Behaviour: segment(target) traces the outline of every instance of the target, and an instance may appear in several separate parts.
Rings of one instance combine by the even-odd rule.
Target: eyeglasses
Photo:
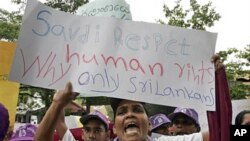
[[[95,134],[99,134],[105,131],[105,129],[100,127],[90,128],[92,127],[83,127],[83,132],[87,134],[91,133],[91,132]]]

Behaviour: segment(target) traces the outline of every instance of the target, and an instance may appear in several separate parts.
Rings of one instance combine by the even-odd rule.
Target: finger
[[[72,98],[73,100],[77,98],[76,97],[81,93],[73,92],[72,93]]]
[[[76,95],[77,96],[81,94],[77,92],[73,92],[75,96]]]
[[[77,104],[78,103],[76,103],[72,101],[66,106],[70,106],[73,107],[79,111],[83,111],[84,110],[82,106]]]
[[[73,89],[72,83],[71,82],[67,82],[66,86],[64,90],[64,92],[69,93],[71,93]]]
[[[218,59],[215,63],[215,69],[218,70],[224,67],[224,64],[219,60]]]
[[[220,61],[216,61],[215,64],[215,66],[217,69],[220,63]]]
[[[63,90],[56,90],[55,94],[58,94],[63,93]]]

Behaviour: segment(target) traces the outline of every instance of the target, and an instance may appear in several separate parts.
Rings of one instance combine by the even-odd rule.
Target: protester
[[[142,141],[147,139],[149,140],[148,134],[150,131],[151,126],[147,115],[144,106],[144,102],[143,104],[141,103],[127,100],[117,99],[112,99],[111,104],[114,114],[114,122],[113,131],[117,136],[118,137],[114,140],[117,141],[134,140],[138,141]]]
[[[178,136],[164,136],[164,135],[158,138],[150,139],[150,137],[148,137],[148,131],[149,133],[151,127],[149,119],[145,108],[144,107],[144,103],[129,100],[121,99],[115,99],[115,98],[111,100],[111,106],[114,112],[114,125],[113,130],[117,137],[114,141],[127,141],[131,140],[142,141],[152,141],[150,140],[159,141],[200,141],[205,140],[203,141],[208,141],[208,133],[195,133],[190,135]]]
[[[84,109],[79,105],[73,102],[70,102],[70,103],[66,105],[63,109],[61,113],[57,113],[59,114],[59,120],[57,122],[56,127],[56,131],[54,135],[54,140],[62,140],[64,136],[65,133],[68,133],[65,135],[72,135],[72,138],[77,139],[75,140],[82,141],[83,139],[82,132],[82,128],[80,128],[68,129],[66,124],[65,121],[65,116],[64,112],[65,110],[69,110],[70,109],[72,111],[80,113],[84,112]],[[56,94],[53,96],[56,97]]]
[[[71,83],[67,83],[64,91],[57,91],[53,98],[53,101],[42,120],[37,129],[35,136],[35,141],[52,141],[53,139],[53,135],[56,127],[58,123],[60,123],[61,120],[64,120],[64,118],[62,119],[64,111],[64,107],[72,101],[78,94],[79,93],[73,93],[72,90],[72,85]],[[60,133],[59,132],[59,136],[61,134],[65,134],[65,133],[67,130]]]
[[[75,140],[72,134],[67,127],[64,120],[64,113],[63,109],[79,94],[72,92],[72,85],[71,83],[67,83],[65,90],[56,92],[56,93],[53,98],[53,102],[52,103],[45,115],[43,119],[38,127],[35,138],[36,141],[40,141],[44,140],[48,141],[52,141],[52,138],[54,130],[56,129],[58,133],[61,140],[64,141],[75,141]],[[109,139],[109,132],[108,128],[109,124],[108,119],[102,114],[99,112],[95,111],[93,112],[80,118],[80,120],[83,125],[83,135],[82,137],[84,141],[108,141]]]
[[[239,113],[237,115],[235,119],[235,125],[250,125],[250,110],[244,110]]]
[[[83,125],[83,140],[86,141],[109,141],[109,134],[110,136],[109,129],[109,121],[107,117],[100,112],[98,111],[94,111],[82,117],[80,120]]]
[[[0,103],[0,141],[2,141],[5,137],[7,133],[9,126],[9,115],[8,111],[5,107],[5,106]]]
[[[67,98],[64,98],[68,96],[60,96],[64,94],[66,95],[71,93],[68,91],[72,92],[72,87],[71,83],[67,83],[65,91],[59,91],[56,95],[53,100],[53,102],[47,112],[39,126],[38,129],[35,140],[41,141],[42,140],[52,140],[53,131],[56,127],[60,138],[64,138],[64,140],[74,140],[71,135],[69,136],[63,137],[66,133],[66,135],[71,134],[69,130],[67,128],[64,122],[63,110],[66,105],[69,104],[72,99],[77,95],[76,93],[72,93],[72,95]],[[125,0],[96,0],[81,6],[78,8],[76,13],[77,15],[88,16],[113,17],[125,20],[132,20],[132,16],[130,11],[130,7],[126,2]],[[107,7],[117,7],[108,10]],[[106,134],[108,134],[108,131],[106,130]],[[97,11],[94,14],[93,11]],[[54,113],[60,113],[56,115]],[[104,9],[106,10],[101,10]],[[64,93],[66,92],[67,94]],[[48,125],[50,126],[45,126]]]
[[[11,141],[33,141],[37,127],[35,125],[28,123],[24,125],[19,127],[13,134],[10,140]]]
[[[143,106],[140,102],[131,101],[127,100],[119,100],[116,107],[112,106],[114,110],[115,120],[113,129],[115,134],[119,137],[115,140],[126,141],[132,139],[139,141],[150,140],[148,134],[151,129],[149,119]],[[78,94],[72,92],[73,88],[71,83],[68,83],[63,91],[58,91],[54,96],[53,101],[40,124],[37,129],[34,141],[41,141],[45,140],[48,141],[52,141],[52,137],[55,129],[59,122],[61,117],[59,113],[63,112],[63,108],[73,100]],[[174,136],[173,138],[165,137],[161,137],[154,140],[156,141],[175,140],[191,141],[202,140],[203,137],[205,141],[206,134],[197,133],[192,135],[186,136]],[[63,141],[75,141],[72,135],[71,136],[63,137]],[[69,130],[65,129],[63,135],[68,134]]]
[[[83,125],[82,136],[82,140],[87,141],[109,141],[109,122],[106,116],[102,114],[102,113],[98,111],[94,111],[80,118],[80,121]],[[60,120],[57,124],[56,129],[59,135],[59,137],[62,141],[75,140],[75,139],[71,132],[68,130],[64,121]]]
[[[130,138],[139,141],[148,141],[152,140],[148,136],[148,134],[151,129],[151,127],[147,113],[143,103],[129,100],[123,100],[117,99],[119,100],[114,100],[111,104],[114,114],[114,120],[115,118],[113,129],[114,133],[118,136],[116,140],[121,141],[126,141]],[[68,82],[63,90],[58,91],[53,97],[53,101],[51,105],[47,111],[43,119],[37,129],[34,141],[52,141],[53,134],[57,124],[60,120],[60,114],[57,113],[63,113],[63,110],[66,105],[72,102],[72,100],[76,98],[79,94],[73,92],[73,87],[71,83],[72,82]],[[154,139],[154,141],[165,141],[169,140],[173,141],[177,140],[182,141],[209,141],[209,135],[206,131],[205,133],[195,133],[190,135],[176,136],[164,136]],[[215,65],[216,72],[217,71],[225,66],[220,62],[219,56],[212,56],[212,61]],[[69,139],[64,139],[67,141],[75,140],[71,138]],[[66,130],[64,133],[65,134]]]
[[[169,127],[171,126],[171,122],[169,118],[165,115],[165,114],[160,113],[156,114],[150,117],[149,119],[152,127],[151,132],[152,133],[156,133],[164,135],[171,135],[171,133],[169,131]]]
[[[177,107],[174,111],[174,112],[169,115],[170,120],[171,119],[173,126],[175,130],[173,134],[175,135],[179,135],[190,134],[195,133],[200,131],[200,125],[198,119],[198,114],[194,109],[190,108],[185,108]]]

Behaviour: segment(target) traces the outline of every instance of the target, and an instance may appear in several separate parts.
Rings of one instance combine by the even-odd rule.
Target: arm
[[[56,128],[56,124],[59,122],[60,116],[63,112],[64,107],[74,99],[77,95],[76,93],[72,92],[72,85],[69,81],[66,86],[64,90],[56,92],[53,98],[53,101],[51,105],[43,118],[36,131],[34,141],[39,141],[48,140],[52,141],[55,128]]]
[[[59,113],[59,118],[57,122],[56,129],[57,132],[59,136],[59,139],[62,140],[65,133],[68,129],[65,122],[64,111],[63,109],[63,111]]]
[[[71,109],[73,106],[79,113],[79,111],[83,111],[83,108],[77,104],[73,102],[71,102],[66,106],[65,106],[63,111],[60,113],[59,114],[59,119],[56,126],[56,130],[58,134],[60,139],[62,140],[65,134],[68,129],[65,122],[65,117],[64,110],[69,109]]]
[[[58,118],[58,114],[55,114],[62,112],[61,107],[56,103],[52,103],[50,107],[43,118],[43,119],[39,125],[36,131],[35,137],[34,140],[37,141],[47,140],[51,141],[53,140],[53,136],[55,128]]]

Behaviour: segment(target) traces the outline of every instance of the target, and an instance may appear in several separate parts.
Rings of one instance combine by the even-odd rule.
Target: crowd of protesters
[[[55,140],[55,134],[58,136],[59,140],[64,141],[119,141],[185,141],[209,141],[210,133],[209,131],[201,132],[201,127],[199,121],[199,116],[195,109],[181,107],[177,107],[173,112],[168,114],[158,113],[149,117],[147,110],[143,102],[124,99],[111,98],[111,102],[110,104],[113,110],[114,116],[114,121],[110,121],[104,114],[99,111],[94,111],[85,115],[80,118],[80,122],[82,123],[82,128],[79,128],[80,132],[74,132],[66,126],[64,115],[65,107],[73,101],[78,95],[78,93],[73,92],[73,86],[69,81],[64,89],[56,92],[53,98],[53,101],[38,127],[31,124],[26,124],[18,128],[14,132],[9,140],[12,141],[19,141],[23,140],[32,141],[32,140],[39,141],[51,141]],[[5,139],[9,125],[9,117],[8,110],[0,103],[0,141]],[[235,120],[235,124],[240,125],[250,125],[250,111],[243,111],[238,114]],[[224,67],[220,61],[219,56],[214,55],[212,59],[215,66],[216,71]],[[130,20],[133,18],[129,15],[125,20]]]

